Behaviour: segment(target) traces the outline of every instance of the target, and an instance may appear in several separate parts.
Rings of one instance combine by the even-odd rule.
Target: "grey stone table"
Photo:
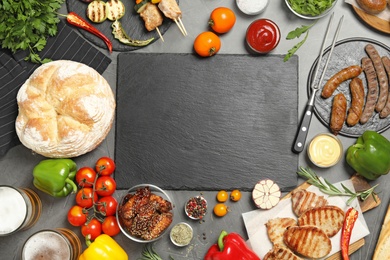
[[[285,54],[297,41],[289,41],[285,40],[287,33],[299,26],[313,23],[311,21],[298,18],[289,11],[283,0],[272,0],[264,13],[254,16],[248,16],[240,13],[233,1],[219,0],[192,1],[182,0],[180,4],[183,14],[183,20],[189,35],[184,38],[174,23],[164,35],[165,42],[157,41],[151,45],[136,51],[151,53],[192,53],[192,45],[195,38],[201,31],[207,30],[206,22],[210,13],[215,7],[222,6],[232,7],[238,17],[234,30],[223,36],[221,54],[248,54],[244,41],[245,31],[249,24],[257,18],[270,18],[279,25],[282,35],[280,43],[273,53],[278,54]],[[22,187],[29,187],[37,191],[43,201],[43,210],[42,215],[38,223],[30,229],[7,237],[0,237],[0,251],[2,255],[1,259],[20,259],[20,249],[27,237],[37,230],[48,228],[66,227],[72,229],[81,237],[80,229],[72,227],[67,223],[66,216],[67,211],[74,202],[74,197],[62,198],[52,198],[38,191],[33,187],[31,170],[43,157],[34,154],[23,146],[17,146],[0,159],[0,183]],[[182,206],[188,197],[202,193],[209,201],[214,201],[216,192],[188,191],[168,191],[174,199],[175,205],[179,205],[174,210],[175,216],[174,221],[178,222],[183,220],[189,222],[195,231],[195,237],[190,245],[184,248],[177,248],[169,240],[167,235],[154,244],[155,248],[165,260],[171,255],[174,259],[202,259],[207,250],[215,241],[222,229],[239,232],[243,237],[247,237],[241,213],[255,209],[248,192],[244,193],[240,202],[231,205],[231,212],[223,218],[215,218],[212,213],[207,214],[204,222],[191,221],[185,218]],[[301,114],[307,101],[307,80],[310,69],[318,54],[325,30],[318,28],[326,28],[327,18],[319,19],[310,34],[305,44],[297,53],[299,60],[299,114]],[[351,259],[371,259],[385,211],[389,201],[390,192],[388,188],[390,184],[390,174],[370,183],[372,185],[380,182],[380,197],[383,203],[378,207],[364,214],[371,233],[366,239],[365,245],[358,251],[352,255]],[[345,19],[338,39],[344,39],[352,37],[364,37],[376,40],[388,45],[390,41],[390,35],[376,30],[368,26],[358,18],[351,6],[339,0],[336,5],[334,12],[336,22],[343,14]],[[348,179],[353,172],[343,158],[335,167],[328,169],[317,168],[310,164],[304,150],[299,157],[300,165],[313,167],[317,173],[332,182]],[[115,131],[114,127],[101,146],[92,152],[75,159],[79,165],[93,165],[97,158],[107,155],[114,157]],[[142,245],[135,243],[120,234],[115,237],[118,242],[127,252],[132,260],[138,258],[142,249]],[[117,53],[111,54],[112,62],[103,75],[108,81],[115,92],[116,82]],[[308,136],[308,140],[318,133],[329,131],[316,117],[313,117]],[[345,149],[355,142],[354,138],[340,136]],[[327,42],[330,43],[336,26],[334,25]],[[119,198],[125,191],[116,191],[115,196]],[[390,139],[390,129],[383,134]],[[291,169],[291,174],[295,174],[295,169]]]

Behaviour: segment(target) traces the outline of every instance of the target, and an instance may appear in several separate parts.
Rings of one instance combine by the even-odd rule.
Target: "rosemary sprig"
[[[145,245],[142,252],[142,257],[138,259],[143,260],[163,260],[157,253],[153,248],[152,244],[150,243],[149,243]]]
[[[350,197],[347,202],[347,205],[350,205],[354,199],[358,198],[363,201],[367,199],[370,196],[372,196],[376,203],[376,197],[375,188],[380,184],[377,184],[369,189],[357,192],[353,192],[341,183],[343,190],[343,192],[325,179],[322,181],[316,174],[313,170],[309,168],[300,167],[300,169],[297,173],[299,176],[307,179],[309,184],[313,185],[321,191],[326,194],[332,196],[346,196]]]

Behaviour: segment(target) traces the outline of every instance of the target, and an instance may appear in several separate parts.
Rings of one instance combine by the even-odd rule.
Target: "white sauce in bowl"
[[[244,13],[248,15],[256,15],[262,13],[266,8],[268,6],[269,0],[236,0],[236,3],[239,9]]]

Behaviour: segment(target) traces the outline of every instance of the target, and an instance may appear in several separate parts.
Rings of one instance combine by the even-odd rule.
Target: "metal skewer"
[[[330,51],[328,56],[320,79],[318,83],[314,84],[315,80],[317,76],[324,52],[325,43],[333,20],[334,13],[332,13],[331,17],[330,17],[326,32],[323,40],[321,50],[314,77],[311,83],[311,87],[312,91],[305,109],[305,112],[301,120],[294,142],[292,150],[296,153],[299,153],[303,151],[305,144],[310,124],[313,112],[315,99],[315,95],[321,85],[325,75],[326,70],[328,65],[339,33],[344,17],[343,15],[340,19],[338,26],[333,39]]]

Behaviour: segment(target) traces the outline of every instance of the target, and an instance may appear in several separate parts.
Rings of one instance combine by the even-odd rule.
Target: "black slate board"
[[[115,159],[117,167],[115,177],[119,189],[126,189],[139,183],[151,183],[166,189],[197,190],[241,189],[247,191],[252,190],[256,182],[264,178],[270,178],[276,181],[283,190],[289,190],[297,185],[298,156],[290,150],[298,124],[298,57],[294,56],[287,62],[283,62],[283,56],[277,55],[258,56],[244,55],[218,55],[204,59],[192,54],[165,54],[121,53],[118,57],[117,105]]]

